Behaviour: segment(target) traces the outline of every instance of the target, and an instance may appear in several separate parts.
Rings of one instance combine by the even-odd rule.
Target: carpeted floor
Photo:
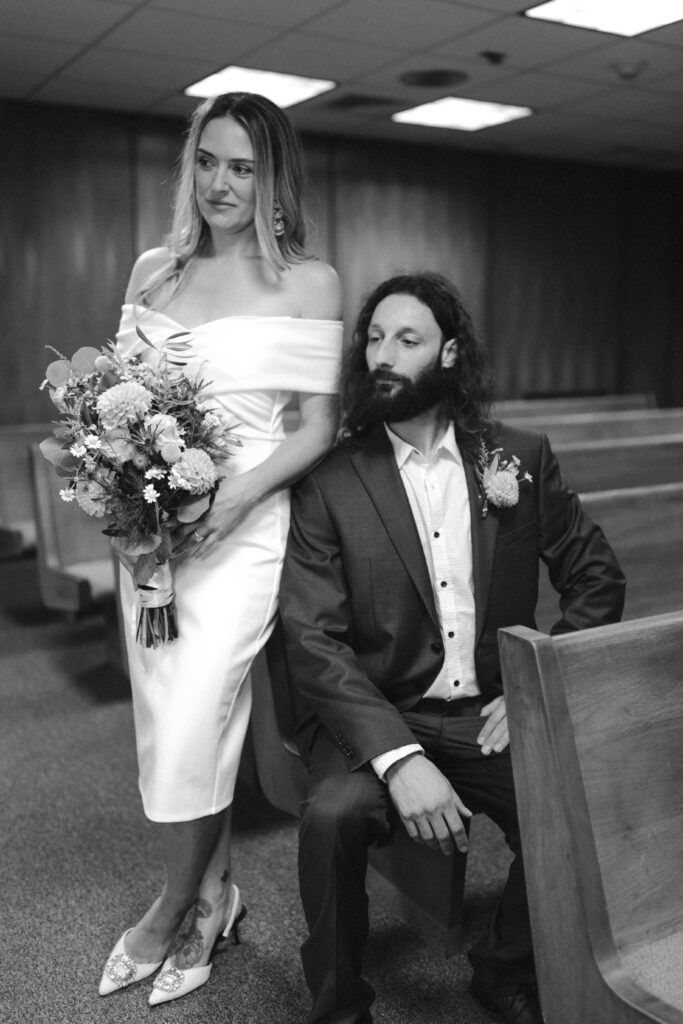
[[[120,933],[140,916],[160,887],[161,868],[154,836],[142,813],[137,790],[131,707],[127,683],[108,658],[105,618],[97,613],[73,622],[41,609],[32,559],[0,563],[0,787],[2,894],[0,901],[0,1021],[4,1024],[106,1024],[150,1021],[159,1024],[298,1024],[305,1020],[309,999],[300,969],[298,949],[305,935],[296,882],[296,825],[247,787],[239,787],[235,805],[234,871],[248,909],[239,947],[227,946],[216,958],[210,983],[185,999],[152,1009],[147,1006],[148,982],[101,1000],[96,991],[103,962]],[[494,1020],[468,993],[469,968],[464,953],[446,961],[375,900],[364,970],[379,994],[374,1011],[376,1024],[485,1024]],[[468,869],[465,947],[481,934],[503,882],[510,857],[496,828],[480,817],[474,821]]]

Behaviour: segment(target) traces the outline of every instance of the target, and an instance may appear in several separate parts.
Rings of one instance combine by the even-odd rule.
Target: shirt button
[[[459,680],[455,680],[453,684],[455,688],[460,686],[460,682]]]
[[[447,581],[441,581],[440,586],[443,588],[447,586]]]
[[[435,539],[440,537],[440,532],[436,531],[435,531],[433,535]]]
[[[455,635],[453,631],[449,631],[447,635],[448,635],[448,637],[452,639]]]

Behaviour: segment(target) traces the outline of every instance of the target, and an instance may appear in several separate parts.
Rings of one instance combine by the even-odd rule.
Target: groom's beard
[[[447,397],[447,378],[438,358],[433,365],[427,367],[412,381],[407,377],[386,371],[379,370],[369,373],[348,418],[357,424],[369,425],[381,422],[402,422],[411,419],[440,404]],[[394,387],[390,389],[386,385],[394,381]]]

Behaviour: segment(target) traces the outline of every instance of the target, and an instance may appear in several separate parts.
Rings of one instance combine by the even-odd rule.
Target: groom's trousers
[[[390,843],[395,827],[402,827],[385,787],[369,766],[349,773],[345,758],[323,727],[316,734],[309,764],[309,792],[302,808],[299,850],[299,876],[301,897],[310,935],[302,947],[303,969],[314,1000],[308,1024],[367,1024],[375,993],[362,974],[362,954],[368,931],[368,903],[365,885],[368,846]],[[509,749],[484,756],[475,740],[485,721],[478,714],[484,702],[469,699],[462,702],[422,701],[403,717],[427,755],[449,780],[458,795],[473,813],[485,812],[502,830],[514,856],[503,893],[487,935],[470,950],[469,957],[478,980],[488,988],[499,984],[528,983],[534,979],[532,946]]]

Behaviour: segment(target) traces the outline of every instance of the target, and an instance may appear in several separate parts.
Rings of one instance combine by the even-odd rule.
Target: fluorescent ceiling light
[[[454,97],[447,97],[393,114],[392,121],[467,131],[474,131],[531,115],[533,111],[529,108]]]
[[[564,24],[630,37],[683,19],[681,0],[550,0],[524,12],[529,17],[558,22]]]
[[[258,93],[270,99],[283,109],[302,102],[336,87],[336,82],[236,66],[229,66],[224,69],[187,87],[184,91],[186,95],[205,98],[233,91],[241,91]]]

